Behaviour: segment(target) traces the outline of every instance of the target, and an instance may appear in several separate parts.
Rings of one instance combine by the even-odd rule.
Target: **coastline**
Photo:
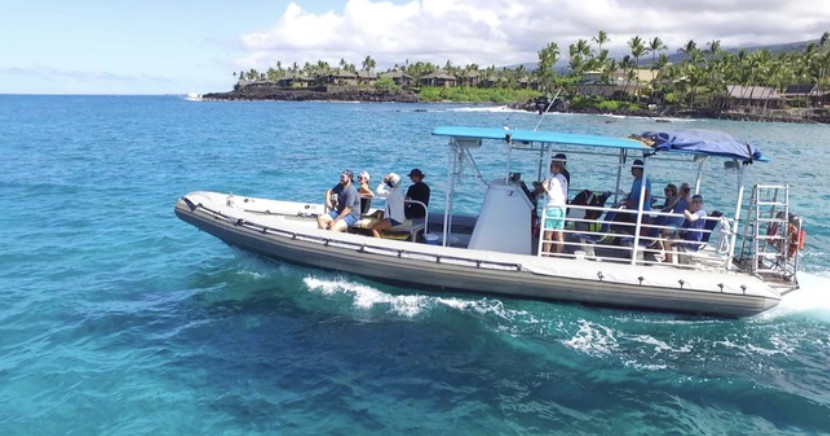
[[[255,101],[327,101],[413,103],[433,103],[420,99],[415,92],[402,90],[385,90],[351,87],[330,87],[323,86],[314,88],[286,89],[267,86],[253,86],[249,85],[226,92],[215,92],[202,95],[202,100]],[[566,107],[557,107],[555,112],[603,115],[633,116],[659,119],[684,118],[718,119],[738,121],[773,122],[822,124],[830,124],[830,111],[820,108],[803,108],[781,109],[746,108],[717,110],[709,109],[676,108],[649,110],[619,110],[611,112],[594,108],[572,108]],[[532,112],[539,112],[538,106],[532,102],[518,102],[508,105],[512,108]],[[471,104],[480,104],[480,102],[467,102]],[[456,102],[462,105],[466,102]]]

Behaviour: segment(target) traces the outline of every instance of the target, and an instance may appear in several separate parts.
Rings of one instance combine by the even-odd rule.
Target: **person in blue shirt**
[[[631,172],[634,178],[630,191],[623,204],[621,209],[613,215],[609,214],[607,219],[616,222],[612,226],[615,232],[620,232],[630,234],[634,234],[636,219],[636,213],[639,209],[640,205],[640,198],[643,181],[644,163],[641,159],[637,159],[632,162]],[[643,202],[643,214],[641,222],[645,224],[650,224],[650,218],[646,213],[651,210],[650,192],[651,194],[651,183],[649,178],[645,176],[645,190],[643,198],[648,199]],[[648,230],[641,234],[649,234]],[[645,226],[644,230],[649,228]]]
[[[360,196],[353,183],[354,173],[349,170],[345,170],[341,173],[339,183],[326,192],[326,204],[333,209],[326,214],[322,214],[317,218],[318,228],[343,232],[354,225],[358,220],[360,216]],[[334,194],[338,196],[334,202]]]
[[[637,159],[632,163],[631,172],[634,178],[632,182],[631,189],[625,202],[625,209],[639,210],[640,197],[643,181],[643,175],[644,161]],[[646,200],[643,204],[643,210],[647,211],[651,210],[651,203],[650,199],[651,189],[651,183],[649,178],[645,176],[645,184],[646,186],[644,196]]]

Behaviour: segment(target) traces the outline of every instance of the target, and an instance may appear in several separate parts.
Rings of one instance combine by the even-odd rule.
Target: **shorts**
[[[565,217],[565,207],[554,207],[546,208],[544,212],[543,223],[544,221],[544,230],[560,230],[564,229]]]
[[[351,214],[345,216],[342,220],[347,224],[347,228],[351,228],[357,222],[357,218],[356,218]],[[331,219],[334,220],[338,217],[339,213],[335,210],[331,210],[328,214]]]

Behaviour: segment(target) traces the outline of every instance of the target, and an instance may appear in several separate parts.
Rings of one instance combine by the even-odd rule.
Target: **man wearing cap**
[[[317,216],[318,228],[338,231],[343,232],[354,225],[359,220],[360,206],[360,197],[353,183],[354,173],[349,170],[345,170],[341,173],[339,183],[326,192],[325,201],[327,206],[332,209],[328,213]],[[336,194],[336,202],[334,197]]]
[[[408,174],[413,183],[408,189],[406,195],[406,200],[413,200],[421,202],[428,207],[430,195],[430,189],[428,185],[423,182],[424,175],[419,168],[415,168]],[[407,219],[417,219],[424,218],[426,214],[424,207],[416,203],[406,203],[405,214]]]
[[[632,163],[631,172],[634,178],[631,187],[631,189],[625,202],[625,208],[636,210],[639,208],[641,189],[642,191],[644,161],[637,159]],[[645,186],[644,199],[650,199],[651,187],[650,179],[646,176],[645,181]],[[647,211],[651,210],[651,202],[647,200],[643,204],[643,210]]]

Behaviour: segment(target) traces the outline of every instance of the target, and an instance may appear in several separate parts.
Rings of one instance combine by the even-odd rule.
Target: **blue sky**
[[[457,64],[506,65],[536,61],[538,50],[550,42],[557,42],[566,57],[568,45],[581,38],[590,40],[600,29],[608,32],[611,41],[607,48],[624,51],[626,41],[636,34],[648,40],[658,35],[673,52],[691,38],[700,46],[717,39],[725,47],[813,40],[830,30],[830,0],[626,0],[418,0],[412,1],[334,0],[247,0],[240,2],[213,0],[6,0],[0,8],[0,93],[49,94],[178,94],[230,90],[234,82],[232,72],[256,68],[262,71],[280,61],[285,65],[322,59],[336,65],[341,58],[359,66],[365,55],[372,55],[381,70],[408,61],[427,61],[443,65],[449,59]]]

